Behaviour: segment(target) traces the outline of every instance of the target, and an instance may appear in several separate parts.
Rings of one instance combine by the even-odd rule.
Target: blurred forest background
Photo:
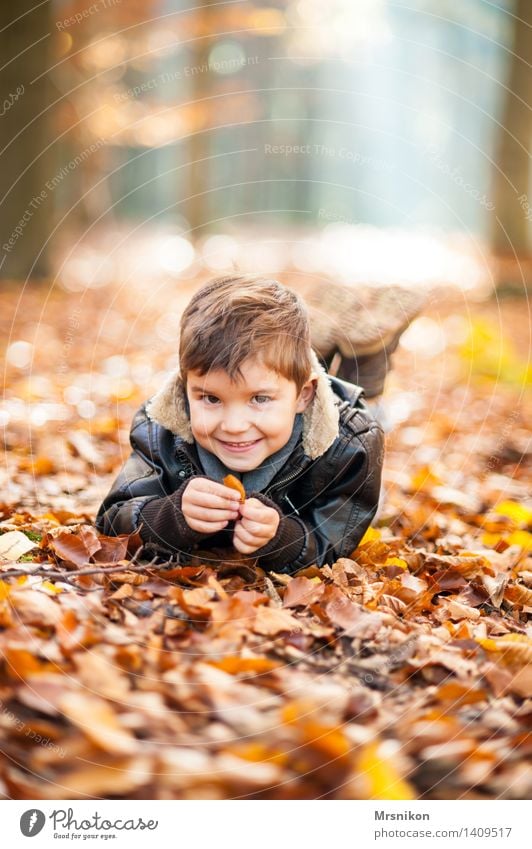
[[[530,368],[532,16],[531,0],[245,0],[46,0],[0,5],[0,325],[3,386],[0,420],[4,441],[0,481],[0,796],[7,798],[379,798],[530,798],[532,548]],[[376,519],[352,557],[296,576],[266,574],[252,564],[157,568],[135,561],[140,537],[103,537],[93,527],[96,509],[128,454],[131,417],[175,366],[180,315],[192,292],[210,276],[235,269],[273,275],[294,288],[308,288],[335,328],[352,320],[355,336],[372,311],[343,309],[350,296],[396,285],[424,307],[402,335],[378,410],[387,432],[382,499]],[[376,306],[378,328],[395,333],[400,309],[388,294]]]
[[[192,3],[121,0],[34,3],[24,0],[14,11],[5,3],[1,13],[3,119],[0,188],[3,243],[0,274],[21,280],[57,274],[58,283],[68,289],[100,286],[117,277],[118,256],[143,242],[142,258],[135,256],[135,276],[192,274],[199,264],[217,270],[233,264],[272,272],[292,264],[306,272],[330,271],[341,279],[444,280],[469,288],[482,280],[521,288],[529,277],[531,220],[529,166],[532,33],[532,10],[526,0],[456,4],[443,0],[416,0],[408,5],[387,0],[314,0]],[[89,251],[105,244],[106,261],[94,268]]]

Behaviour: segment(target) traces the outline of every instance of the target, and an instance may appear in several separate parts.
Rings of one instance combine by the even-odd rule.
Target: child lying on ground
[[[182,316],[179,346],[179,369],[134,416],[130,434],[131,454],[99,509],[96,524],[100,532],[115,535],[139,531],[147,552],[188,563],[197,550],[226,549],[252,556],[265,569],[290,572],[311,564],[324,565],[351,554],[371,522],[378,506],[383,454],[383,432],[368,410],[361,387],[327,375],[311,347],[308,313],[300,297],[274,280],[240,275],[215,279],[196,292]],[[247,496],[242,504],[239,493],[222,482],[229,473],[241,481]]]

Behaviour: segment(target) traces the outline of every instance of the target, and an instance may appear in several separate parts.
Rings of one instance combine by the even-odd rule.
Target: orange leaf
[[[33,675],[40,674],[44,672],[56,671],[52,665],[46,662],[42,662],[29,651],[25,649],[11,648],[7,647],[4,651],[4,657],[7,664],[8,672],[12,678],[25,679]]]
[[[251,672],[260,674],[268,672],[282,665],[277,662],[261,656],[251,657],[227,656],[218,661],[207,661],[212,665],[230,674],[235,675],[241,673]]]
[[[485,690],[473,688],[461,683],[452,681],[445,683],[439,686],[435,694],[435,698],[439,701],[446,702],[452,702],[454,706],[467,704],[471,704],[485,700],[489,697]]]
[[[229,474],[223,478],[224,485],[238,492],[240,496],[241,503],[245,503],[246,495],[244,487],[240,480],[233,475]]]

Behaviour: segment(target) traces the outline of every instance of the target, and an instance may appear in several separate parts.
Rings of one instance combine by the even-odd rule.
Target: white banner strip
[[[530,826],[525,824],[525,812],[530,817],[530,803],[526,801],[451,801],[410,802],[330,801],[157,801],[153,800],[117,801],[4,801],[2,808],[2,845],[8,847],[30,846],[36,849],[61,845],[65,841],[81,844],[109,845],[123,848],[152,846],[173,847],[251,849],[281,849],[302,846],[306,849],[348,848],[357,849],[403,847],[410,849],[465,848],[498,846],[508,849],[522,849],[530,844]]]

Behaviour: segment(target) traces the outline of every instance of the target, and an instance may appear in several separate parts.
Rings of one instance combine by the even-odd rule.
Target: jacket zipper
[[[304,468],[300,466],[297,470],[290,475],[280,481],[276,483],[266,490],[265,494],[269,496],[271,492],[276,490],[280,488],[288,482],[289,482],[299,475]]]
[[[290,475],[285,478],[277,483],[267,490],[265,494],[270,497],[272,491],[281,488],[285,483],[289,482],[299,475],[302,469],[301,465],[297,470]],[[299,512],[295,506],[286,494],[282,497],[290,506],[294,513],[299,516]]]

